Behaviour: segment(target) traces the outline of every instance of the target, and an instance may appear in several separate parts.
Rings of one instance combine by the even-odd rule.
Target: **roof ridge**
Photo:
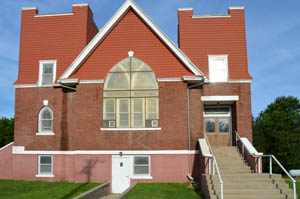
[[[74,60],[64,73],[61,75],[59,79],[64,79],[70,77],[81,65],[91,52],[93,52],[100,41],[105,38],[107,34],[112,28],[123,16],[127,11],[131,8],[144,20],[146,24],[152,28],[152,29],[173,52],[195,75],[201,76],[205,76],[191,61],[175,43],[161,30],[143,10],[132,0],[126,0],[118,10],[114,14],[110,19],[99,31],[94,37],[86,46]]]

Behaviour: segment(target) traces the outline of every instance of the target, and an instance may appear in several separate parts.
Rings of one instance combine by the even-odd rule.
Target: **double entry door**
[[[206,135],[210,143],[210,145],[215,146],[230,146],[231,144],[231,115],[230,108],[231,107],[228,106],[224,107],[205,107],[204,110],[204,132]]]

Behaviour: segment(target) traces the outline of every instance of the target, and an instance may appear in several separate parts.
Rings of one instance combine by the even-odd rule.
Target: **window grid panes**
[[[42,69],[43,67],[42,78],[42,85],[49,85],[53,84],[53,78],[54,74],[53,76],[54,70],[54,64],[52,63],[44,63]]]
[[[150,175],[150,170],[149,157],[145,156],[137,156],[135,157],[134,158],[134,175]]]
[[[116,120],[116,128],[137,128],[150,127],[146,125],[151,123],[146,123],[146,119],[152,119],[159,120],[158,107],[158,84],[154,73],[147,64],[136,58],[132,57],[128,57],[115,65],[110,71],[105,80],[103,97],[104,95],[103,118],[103,123],[112,120]],[[113,111],[107,108],[114,99],[115,101],[115,110]]]
[[[39,157],[39,174],[52,174],[52,156],[42,155],[40,156]]]
[[[229,119],[225,118],[223,119],[219,119],[219,132],[222,133],[229,133]]]
[[[206,133],[215,133],[216,132],[215,129],[215,119],[205,119],[205,127]]]
[[[40,112],[39,117],[39,131],[42,132],[52,132],[53,130],[53,115],[51,109],[47,107],[43,108]]]

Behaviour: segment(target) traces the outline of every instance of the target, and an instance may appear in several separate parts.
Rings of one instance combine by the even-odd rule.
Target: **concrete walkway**
[[[120,198],[122,194],[111,194],[98,198],[101,199],[119,199]]]

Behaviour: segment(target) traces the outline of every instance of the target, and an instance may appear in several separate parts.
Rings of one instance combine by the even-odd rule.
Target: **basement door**
[[[231,115],[230,108],[229,106],[221,107],[220,107],[209,106],[204,108],[204,132],[206,135],[209,141],[210,145],[215,146],[230,146],[231,144]]]
[[[130,169],[129,164],[130,162],[128,157],[112,157],[112,193],[121,193],[125,191],[126,189],[130,187],[130,179],[129,175],[130,173]]]

